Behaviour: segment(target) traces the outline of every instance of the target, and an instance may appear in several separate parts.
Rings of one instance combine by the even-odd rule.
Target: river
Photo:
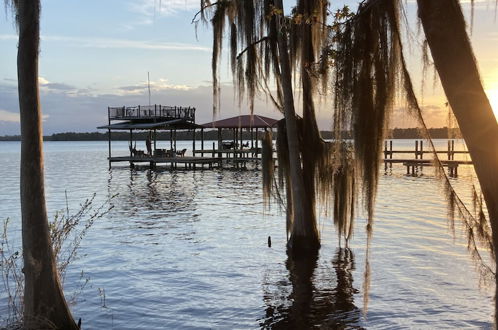
[[[76,259],[68,268],[65,283],[65,291],[68,298],[89,277],[88,283],[71,306],[75,319],[81,318],[84,329],[164,329],[311,328],[492,328],[494,287],[481,287],[459,226],[454,239],[448,226],[446,204],[440,185],[427,167],[421,177],[406,176],[404,167],[395,165],[392,171],[381,175],[375,213],[375,223],[370,254],[371,280],[367,311],[363,302],[366,241],[364,213],[357,216],[354,236],[349,248],[340,247],[331,219],[320,216],[322,246],[317,260],[288,260],[286,253],[285,215],[275,205],[266,211],[262,203],[261,172],[257,170],[218,170],[176,171],[118,166],[108,169],[106,142],[45,142],[45,152],[47,205],[52,219],[57,210],[66,210],[66,200],[70,212],[77,212],[80,204],[96,193],[93,205],[98,206],[112,196],[112,210],[94,223],[83,240]],[[0,167],[2,174],[0,189],[0,221],[10,217],[9,233],[13,247],[20,246],[19,163],[20,142],[0,142]],[[473,181],[469,167],[461,167],[458,178],[451,179],[466,201],[470,200],[469,186]],[[0,287],[0,320],[8,314],[4,287]],[[127,153],[127,142],[114,142],[115,155]],[[394,142],[395,148],[413,148],[413,140]],[[178,142],[178,149],[190,147],[192,143]],[[268,248],[267,237],[271,236],[272,246]]]

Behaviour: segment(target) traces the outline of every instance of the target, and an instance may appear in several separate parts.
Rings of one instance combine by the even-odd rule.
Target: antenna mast
[[[151,104],[151,98],[150,83],[150,75],[148,71],[148,89],[149,103],[149,107]]]

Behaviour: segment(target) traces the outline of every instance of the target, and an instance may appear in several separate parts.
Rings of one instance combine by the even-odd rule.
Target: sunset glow
[[[498,121],[498,89],[489,89],[491,90],[486,90],[486,94],[487,94],[489,100],[496,118],[497,118]]]

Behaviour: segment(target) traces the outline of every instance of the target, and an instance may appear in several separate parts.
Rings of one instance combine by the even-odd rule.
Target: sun
[[[489,89],[491,90],[486,90],[486,93],[490,102],[492,108],[495,115],[495,119],[496,117],[498,122],[498,89]]]

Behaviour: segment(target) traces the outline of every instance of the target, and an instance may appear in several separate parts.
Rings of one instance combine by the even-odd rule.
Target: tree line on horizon
[[[108,141],[108,132],[63,132],[44,136],[43,141]],[[417,128],[395,128],[388,131],[386,138],[391,139],[422,139],[426,136]],[[429,136],[434,139],[449,139],[461,136],[459,128],[452,128],[442,127],[440,128],[428,128]],[[129,141],[129,132],[112,132],[112,141]],[[207,141],[215,141],[218,139],[217,130],[209,130],[204,132],[204,139]],[[186,131],[178,131],[176,134],[177,140],[192,140],[192,132]],[[0,141],[21,141],[21,135],[5,135],[0,137]],[[146,141],[148,134],[147,132],[133,133],[133,140]],[[171,137],[169,132],[157,132],[157,139],[163,141],[169,141]],[[222,140],[233,140],[233,131],[226,129],[222,131]],[[333,139],[336,133],[332,131],[320,131],[322,138],[327,139]],[[249,132],[242,132],[242,140],[250,140],[251,136]],[[348,139],[352,137],[352,133],[349,130],[342,133],[344,138]],[[201,132],[196,131],[196,140],[201,140]],[[257,135],[260,140],[265,133],[261,132]]]

